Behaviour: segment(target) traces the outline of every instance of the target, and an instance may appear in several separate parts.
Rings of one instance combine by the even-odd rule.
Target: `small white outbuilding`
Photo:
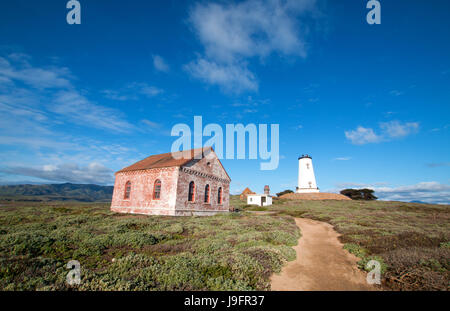
[[[267,206],[272,205],[272,197],[270,194],[270,188],[267,184],[264,188],[264,194],[248,194],[247,197],[247,204],[250,205]]]
[[[247,196],[247,204],[249,205],[268,206],[272,205],[272,198],[270,195],[262,194],[250,194],[248,195]]]

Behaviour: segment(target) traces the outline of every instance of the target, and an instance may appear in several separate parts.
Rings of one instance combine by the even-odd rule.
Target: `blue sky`
[[[381,25],[368,25],[366,21],[366,1],[287,0],[283,1],[143,1],[81,0],[81,25],[67,25],[66,20],[66,1],[30,1],[17,0],[0,2],[0,182],[4,184],[28,182],[67,182],[112,184],[114,171],[152,154],[168,152],[176,138],[170,136],[171,127],[180,122],[193,126],[193,116],[203,116],[203,124],[218,123],[224,128],[227,123],[280,124],[280,164],[275,171],[260,171],[260,160],[222,160],[232,180],[232,192],[237,193],[247,186],[260,192],[269,183],[273,192],[295,188],[297,177],[297,157],[305,153],[312,155],[318,184],[322,191],[337,191],[346,187],[372,187],[382,199],[450,203],[450,26],[448,1],[381,1]]]

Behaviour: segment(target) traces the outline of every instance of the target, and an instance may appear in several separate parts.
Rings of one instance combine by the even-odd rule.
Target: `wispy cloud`
[[[262,59],[274,53],[282,55],[305,58],[307,54],[305,29],[300,19],[302,15],[316,11],[315,0],[288,0],[284,1],[276,0],[271,1],[249,0],[237,3],[201,3],[194,5],[189,14],[189,23],[197,37],[203,45],[204,53],[184,67],[192,76],[209,84],[218,85],[226,92],[258,91],[258,80],[248,67],[248,61],[255,57]]]
[[[145,120],[141,120],[142,123],[147,126],[153,129],[156,129],[161,127],[161,124],[148,120],[144,119]]]
[[[133,127],[119,111],[89,100],[87,96],[80,93],[76,88],[73,82],[74,78],[67,67],[37,67],[31,64],[31,56],[15,53],[0,58],[0,77],[8,82],[0,84],[0,110],[9,110],[12,121],[5,121],[11,132],[17,133],[17,123],[29,129],[33,135],[38,128],[41,133],[45,130],[50,132],[47,120],[53,120],[49,123],[55,123],[55,119],[51,116],[55,114],[63,117],[63,122],[72,122],[84,126],[119,132],[130,131]]]
[[[112,170],[98,163],[93,162],[86,166],[82,167],[74,163],[69,163],[58,165],[45,165],[41,167],[13,167],[1,169],[0,172],[15,175],[39,178],[45,181],[60,182],[88,183],[105,184],[111,184],[113,181],[113,177]]]
[[[168,72],[170,69],[169,65],[166,62],[161,56],[157,55],[154,55],[152,56],[153,60],[153,64],[155,69],[162,72]]]
[[[395,120],[396,121],[385,122],[379,123],[380,129],[380,133],[378,134],[371,128],[366,128],[359,125],[355,130],[345,131],[345,135],[348,140],[353,144],[357,145],[361,145],[371,143],[378,143],[384,141],[388,141],[394,139],[402,138],[407,136],[418,132],[419,128],[419,122],[402,122]]]
[[[248,70],[244,64],[222,64],[202,58],[197,59],[184,66],[184,69],[194,77],[208,84],[219,86],[224,92],[239,93],[245,90],[258,91],[258,83],[256,78],[253,73]]]
[[[145,95],[148,97],[153,97],[163,93],[164,91],[158,87],[146,85],[147,84],[142,84],[140,88],[140,90],[141,94]]]
[[[116,109],[91,101],[89,93],[78,90],[75,84],[76,79],[66,67],[37,67],[32,64],[32,58],[24,54],[10,54],[0,57],[0,114],[4,117],[0,123],[0,144],[3,148],[0,157],[3,175],[10,180],[16,180],[20,176],[28,176],[53,181],[93,182],[98,183],[111,182],[111,175],[102,174],[101,160],[114,167],[121,167],[131,150],[111,141],[107,143],[78,134],[73,135],[78,131],[78,127],[98,129],[115,134],[140,130],[127,121],[125,115]],[[29,163],[26,167],[22,163]],[[28,75],[34,75],[31,79]],[[73,128],[73,124],[79,125]]]
[[[391,95],[396,96],[400,96],[404,94],[404,92],[397,90],[392,90],[388,93]]]
[[[76,91],[72,90],[73,91],[61,91],[57,93],[54,100],[54,104],[50,106],[50,110],[55,113],[64,116],[65,119],[80,125],[88,125],[95,128],[105,129],[117,132],[129,132],[135,127],[121,117],[121,113],[114,109],[92,103],[87,98]]]
[[[125,101],[138,100],[142,98],[142,97],[151,98],[164,93],[164,90],[160,88],[153,85],[149,85],[148,83],[140,82],[132,82],[134,83],[129,83],[125,86],[118,89],[108,89],[101,92],[106,98],[119,101]]]
[[[25,146],[34,149],[44,148],[48,148],[61,151],[66,150],[75,150],[79,148],[76,144],[69,142],[59,140],[52,138],[37,137],[31,134],[30,137],[27,137],[15,135],[2,135],[0,138],[0,145]]]
[[[417,184],[413,185],[394,187],[378,187],[374,188],[376,194],[379,198],[384,200],[407,201],[420,201],[430,203],[446,204],[450,204],[450,185],[441,184],[437,182],[431,181],[433,182],[421,182]]]
[[[336,161],[348,161],[352,159],[352,157],[337,157],[333,159]]]
[[[366,188],[375,190],[375,195],[381,200],[403,201],[404,202],[419,201],[427,203],[444,204],[450,204],[450,185],[442,184],[435,181],[431,181],[429,182],[421,182],[412,185],[390,186],[387,183],[383,182],[369,184],[361,183],[343,183],[336,185],[338,188],[331,191],[337,192],[345,188]]]
[[[384,131],[384,135],[390,138],[399,138],[404,137],[417,132],[419,128],[419,123],[417,122],[410,122],[402,123],[398,121],[392,121],[388,122],[384,122],[380,123],[380,128]]]
[[[231,104],[231,106],[236,107],[251,107],[255,108],[260,106],[262,105],[266,105],[270,104],[270,100],[268,99],[256,99],[251,96],[247,96],[246,98],[239,100],[236,101]]]
[[[382,137],[376,134],[372,128],[365,128],[361,126],[358,126],[356,130],[346,131],[345,130],[345,135],[347,139],[351,141],[352,144],[361,145],[369,143],[376,143],[382,141]]]
[[[352,182],[343,182],[336,184],[336,187],[340,190],[335,189],[332,191],[337,191],[348,188],[371,188],[383,186],[387,186],[389,184],[386,182],[378,182],[370,183]]]
[[[440,162],[438,163],[428,163],[427,166],[431,168],[442,167],[450,166],[450,162]]]
[[[71,87],[70,79],[71,75],[69,69],[64,67],[55,67],[41,68],[32,66],[29,62],[30,57],[23,54],[11,54],[6,57],[0,57],[0,76],[4,83],[21,82],[27,85],[38,89],[59,88]]]
[[[107,89],[100,92],[105,96],[104,97],[112,100],[121,101],[137,100],[139,98],[133,94],[125,94],[121,92],[120,91]]]

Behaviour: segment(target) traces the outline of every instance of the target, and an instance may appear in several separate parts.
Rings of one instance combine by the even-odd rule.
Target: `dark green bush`
[[[373,196],[374,190],[370,189],[345,189],[339,192],[342,194],[352,199],[353,200],[377,200],[377,198],[374,194]]]

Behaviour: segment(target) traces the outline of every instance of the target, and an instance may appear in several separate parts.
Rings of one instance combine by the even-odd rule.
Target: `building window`
[[[192,180],[189,185],[188,200],[190,202],[194,202],[195,198],[195,184]]]
[[[309,163],[306,164],[308,170],[310,167]]]
[[[131,188],[131,183],[132,182],[128,181],[125,186],[125,190],[124,199],[128,199],[130,198]]]
[[[205,203],[209,203],[210,201],[210,186],[208,185],[205,186],[204,202]]]
[[[218,204],[222,204],[222,187],[219,187],[218,192]]]
[[[154,185],[153,198],[154,199],[158,200],[159,198],[160,200],[161,188],[161,182],[160,180],[156,180]]]
[[[312,182],[309,182],[309,188],[312,188]]]

